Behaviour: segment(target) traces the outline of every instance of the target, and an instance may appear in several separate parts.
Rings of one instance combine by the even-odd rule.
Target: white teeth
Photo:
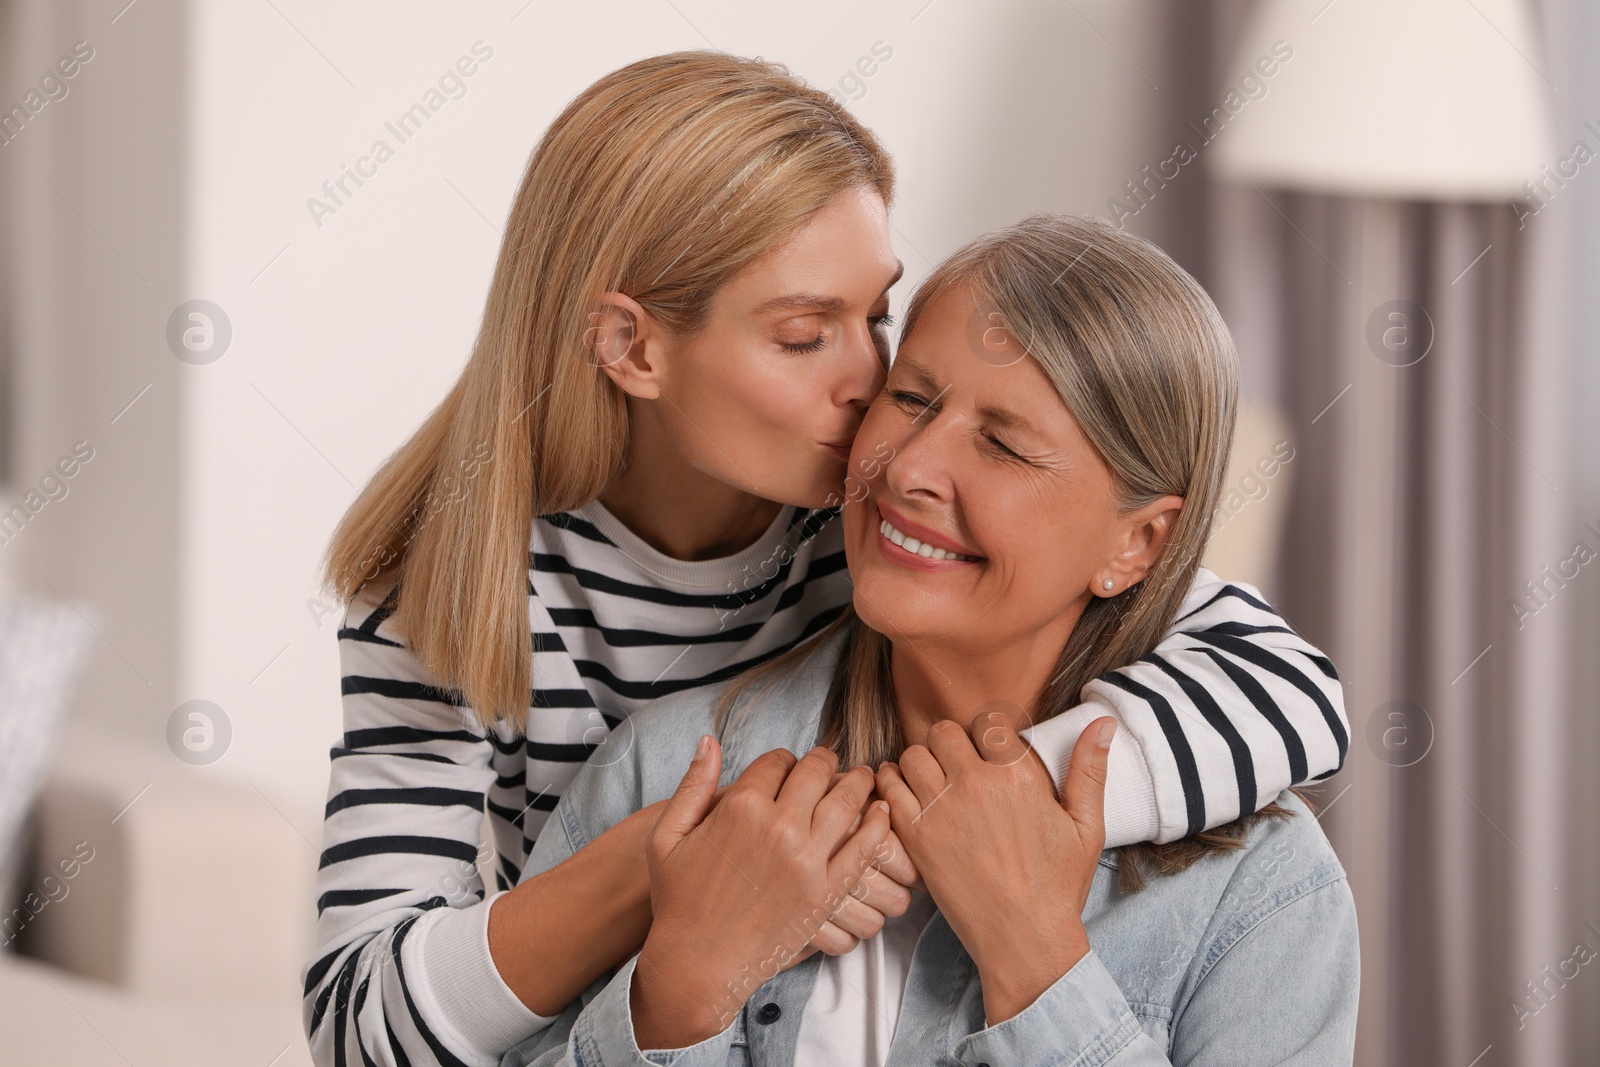
[[[891,525],[886,519],[880,523],[880,532],[888,539],[905,550],[929,559],[938,560],[948,559],[960,561],[975,561],[978,557],[965,555],[935,547],[908,536]]]

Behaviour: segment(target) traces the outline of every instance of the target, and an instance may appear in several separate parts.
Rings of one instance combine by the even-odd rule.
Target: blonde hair
[[[1226,472],[1237,405],[1237,360],[1231,336],[1209,296],[1194,279],[1156,246],[1093,217],[1041,213],[978,239],[943,262],[917,289],[905,314],[902,343],[934,300],[958,287],[968,287],[990,322],[1004,327],[1045,372],[1072,416],[1112,472],[1124,510],[1135,510],[1165,495],[1180,495],[1185,502],[1148,577],[1113,597],[1094,597],[1081,615],[1034,710],[1035,722],[1075,707],[1084,684],[1152,652],[1172,624],[1199,567]],[[890,641],[848,611],[814,640],[820,642],[845,629],[846,641],[825,706],[820,743],[838,752],[843,767],[895,759],[904,747],[889,669]],[[1242,847],[1243,821],[1167,845],[1129,846],[1161,871],[1182,870],[1207,850]],[[784,671],[817,646],[808,643],[739,677],[718,699],[719,723],[754,682]],[[1124,888],[1142,883],[1137,863],[1123,863]],[[1289,813],[1273,803],[1266,814]]]
[[[396,596],[392,620],[439,685],[456,689],[485,726],[504,720],[523,730],[532,694],[527,558],[533,519],[595,500],[623,466],[629,440],[625,399],[585,344],[601,293],[625,292],[676,337],[691,337],[703,327],[717,289],[782,241],[841,192],[864,183],[892,202],[893,165],[876,138],[829,95],[803,84],[779,64],[709,51],[689,51],[647,58],[608,74],[575,97],[551,125],[532,154],[513,204],[475,345],[461,377],[423,424],[379,469],[340,522],[325,556],[324,583],[345,602],[370,581]]]

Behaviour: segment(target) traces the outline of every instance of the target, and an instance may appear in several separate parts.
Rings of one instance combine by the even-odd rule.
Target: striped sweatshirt
[[[339,632],[344,732],[332,758],[317,886],[317,944],[303,972],[303,1017],[314,1059],[319,1065],[493,1066],[511,1046],[550,1022],[526,1008],[500,977],[487,947],[487,916],[495,898],[515,885],[529,851],[567,784],[600,743],[627,743],[628,716],[653,698],[725,679],[790,647],[835,619],[851,599],[838,512],[784,508],[757,542],[735,555],[707,561],[678,561],[652,549],[596,501],[577,510],[538,517],[531,533],[527,587],[532,635],[533,689],[525,732],[479,724],[459,694],[435,684],[391,624],[392,596],[363,590],[350,603]],[[1072,746],[1090,720],[1109,713],[1120,721],[1105,788],[1107,847],[1146,840],[1171,841],[1258,809],[1289,785],[1325,778],[1341,768],[1349,743],[1341,686],[1331,663],[1285,624],[1253,588],[1201,571],[1172,629],[1151,655],[1085,686],[1082,705],[1026,731],[1060,786]],[[478,860],[493,864],[495,888],[485,889]],[[492,841],[479,841],[486,811]]]

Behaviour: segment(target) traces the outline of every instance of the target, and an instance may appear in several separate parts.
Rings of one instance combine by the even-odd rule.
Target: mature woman
[[[1350,1063],[1359,973],[1355,916],[1343,870],[1305,804],[1290,790],[1266,811],[1199,838],[1103,855],[1100,803],[1113,718],[1098,718],[1076,744],[1062,802],[1015,732],[1067,709],[1084,681],[1147,654],[1184,608],[1222,479],[1235,414],[1235,361],[1227,330],[1199,285],[1158,250],[1101,222],[1040,215],[975,243],[938,268],[913,299],[900,352],[856,439],[858,454],[884,442],[894,455],[844,515],[854,609],[825,633],[730,685],[669,698],[638,715],[579,774],[528,861],[529,875],[549,868],[640,807],[669,798],[648,839],[654,923],[639,953],[569,1006],[557,1024],[509,1054],[506,1064],[1101,1064]],[[840,958],[806,954],[808,932],[837,912],[865,871],[884,857],[891,827],[919,869],[933,906],[913,904],[876,936]],[[943,548],[942,560],[905,550],[908,537]],[[1113,601],[1096,595],[1107,580],[1130,591]],[[858,995],[840,978],[857,956]]]
[[[837,102],[771,63],[704,51],[650,57],[610,73],[572,99],[534,150],[511,211],[472,356],[446,397],[364,488],[332,539],[326,578],[348,610],[339,634],[345,731],[333,753],[316,891],[318,938],[304,969],[304,1024],[318,1064],[490,1065],[643,943],[651,918],[645,815],[622,821],[565,864],[517,883],[517,875],[556,802],[597,743],[647,701],[727,679],[792,647],[837,618],[851,598],[837,504],[860,493],[846,466],[865,411],[882,386],[889,353],[889,290],[902,270],[889,241],[893,166],[879,141]],[[1259,809],[1285,787],[1335,772],[1349,744],[1340,684],[1330,665],[1264,604],[1208,577],[1210,608],[1177,623],[1145,659],[1128,658],[1072,696],[1089,702],[1030,731],[1029,740],[1056,778],[1086,721],[1110,712],[1136,744],[1114,751],[1106,782],[1105,831],[1113,843],[1172,840]],[[863,901],[817,930],[816,946],[840,954],[874,933],[899,889],[875,872],[864,880]],[[873,475],[891,451],[879,440],[857,446],[855,475]],[[477,871],[487,814],[496,884],[488,893]],[[1130,601],[1120,571],[1094,592],[1114,608]]]

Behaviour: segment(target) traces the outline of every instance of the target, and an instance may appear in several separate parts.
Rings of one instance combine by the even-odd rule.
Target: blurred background
[[[1600,564],[1600,63],[1600,10],[1589,0],[835,0],[781,7],[714,0],[397,2],[281,0],[0,0],[0,885],[0,1022],[6,1063],[306,1064],[297,973],[309,950],[328,751],[341,734],[335,633],[342,607],[319,598],[316,564],[335,523],[363,482],[442,397],[469,354],[511,198],[531,148],[567,100],[600,75],[647,54],[702,46],[775,59],[848,104],[883,138],[900,168],[893,240],[907,267],[895,311],[936,261],[976,235],[1040,210],[1099,213],[1164,246],[1212,291],[1237,337],[1248,405],[1209,563],[1260,588],[1342,670],[1353,739],[1345,768],[1317,789],[1359,906],[1364,970],[1357,1064],[1480,1067],[1600,1063]]]

